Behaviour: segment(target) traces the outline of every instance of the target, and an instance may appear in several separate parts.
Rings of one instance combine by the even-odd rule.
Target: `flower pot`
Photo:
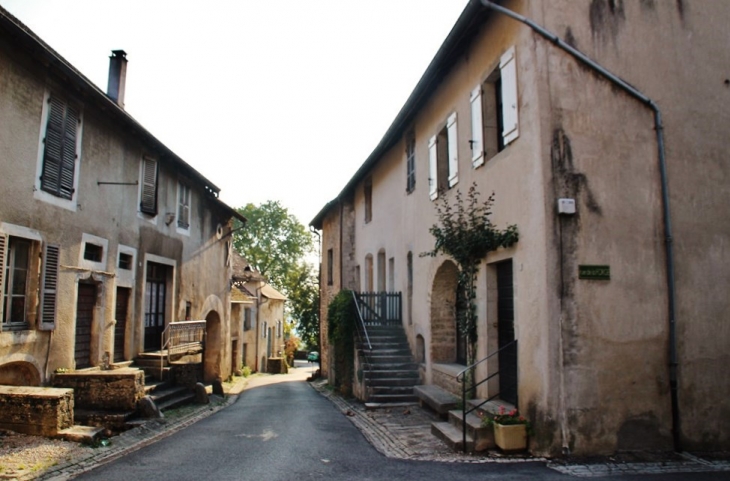
[[[527,439],[526,424],[505,425],[494,423],[494,429],[495,443],[502,451],[507,453],[524,451],[527,447]]]

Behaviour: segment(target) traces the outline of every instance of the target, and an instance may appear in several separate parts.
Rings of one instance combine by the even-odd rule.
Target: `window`
[[[46,245],[41,256],[41,242],[37,240],[0,233],[0,310],[1,330],[27,330],[38,320],[38,329],[49,330],[55,328],[56,303],[56,289],[59,266],[59,247],[54,245]],[[36,314],[36,307],[40,303],[40,311]]]
[[[392,256],[388,261],[388,285],[387,287],[390,292],[395,292],[395,262]]]
[[[327,254],[327,285],[333,285],[333,266],[334,260],[333,249],[328,249]]]
[[[408,322],[411,326],[413,322],[412,311],[413,285],[413,257],[412,252],[409,251],[407,255],[407,300]]]
[[[133,257],[131,254],[123,253],[119,253],[119,257],[118,266],[121,269],[127,270],[131,270],[132,268],[133,261]]]
[[[365,283],[364,281],[366,292],[373,292],[374,290],[373,283],[374,285],[373,272],[373,258],[372,254],[367,254],[365,260]]]
[[[447,120],[445,127],[436,135],[429,140],[429,194],[432,201],[438,198],[439,192],[452,187],[458,183],[458,156],[457,123],[456,113],[452,113]]]
[[[283,321],[277,321],[277,337],[280,338],[283,336]]]
[[[42,164],[40,178],[40,190],[62,199],[72,200],[75,192],[76,183],[75,174],[79,157],[79,145],[81,121],[81,113],[79,109],[54,95],[49,95],[46,116],[45,136],[43,140],[43,147]]]
[[[372,220],[372,178],[368,177],[365,181],[364,186],[365,213],[365,222],[368,223]]]
[[[499,67],[489,75],[484,83],[478,86],[470,94],[472,130],[472,137],[470,144],[472,151],[472,163],[474,167],[478,167],[501,151],[519,136],[518,123],[518,105],[516,73],[515,51],[513,46],[501,57]]]
[[[157,181],[158,173],[156,160],[144,157],[141,165],[140,212],[153,216],[157,214]]]
[[[262,322],[262,338],[267,338],[267,331],[268,329],[267,322]]]
[[[416,181],[415,172],[415,134],[411,131],[406,137],[405,143],[406,145],[405,151],[406,159],[407,179],[406,192],[409,194],[415,190]]]
[[[103,247],[92,243],[86,243],[84,251],[84,259],[97,263],[102,261],[103,251]]]
[[[244,331],[250,330],[252,327],[252,312],[250,308],[244,308],[244,326],[243,324]]]
[[[182,182],[178,182],[178,208],[177,217],[178,219],[177,224],[179,228],[187,230],[190,225],[190,187],[186,184]]]

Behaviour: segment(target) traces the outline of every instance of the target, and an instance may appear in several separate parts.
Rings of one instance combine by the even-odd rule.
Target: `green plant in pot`
[[[495,415],[483,418],[482,425],[494,427],[495,444],[505,453],[525,451],[527,447],[527,437],[532,431],[532,427],[529,421],[518,413],[517,408],[507,411],[504,406],[500,406],[498,413]]]

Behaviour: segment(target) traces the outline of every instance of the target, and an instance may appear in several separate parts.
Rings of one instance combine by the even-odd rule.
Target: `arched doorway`
[[[0,385],[27,386],[40,386],[41,382],[41,376],[39,371],[31,362],[23,361],[10,362],[0,365]]]
[[[438,269],[434,278],[431,291],[430,323],[431,331],[431,361],[435,363],[453,363],[457,361],[457,339],[458,333],[456,320],[457,304],[458,269],[452,261],[445,261]]]
[[[222,337],[222,328],[219,314],[215,311],[210,311],[205,318],[206,322],[206,335],[204,351],[204,381],[210,383],[221,376],[221,364],[223,340]]]

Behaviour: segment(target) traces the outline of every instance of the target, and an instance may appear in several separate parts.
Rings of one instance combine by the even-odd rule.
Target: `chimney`
[[[124,97],[126,81],[126,71],[127,65],[126,52],[122,50],[113,50],[110,59],[107,95],[121,107],[124,108]]]

